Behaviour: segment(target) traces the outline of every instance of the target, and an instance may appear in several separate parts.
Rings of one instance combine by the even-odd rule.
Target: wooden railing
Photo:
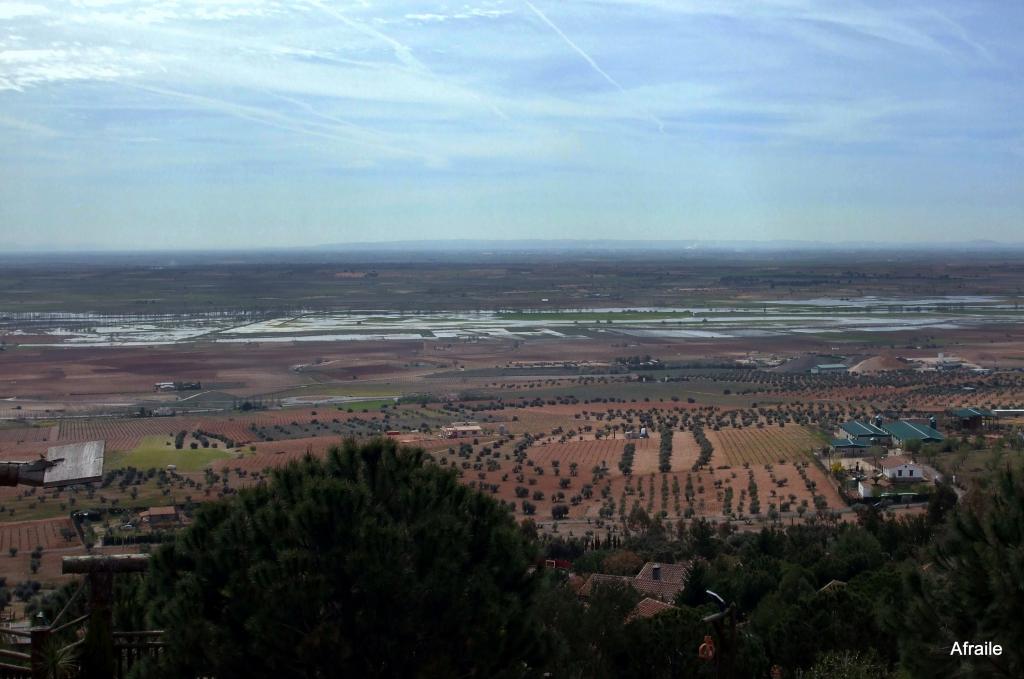
[[[135,631],[112,631],[112,593],[113,577],[116,573],[141,572],[148,566],[148,555],[131,555],[64,557],[62,565],[62,573],[86,574],[86,579],[50,624],[35,626],[28,630],[0,628],[0,639],[27,650],[0,649],[0,679],[45,679],[51,674],[47,666],[55,654],[59,655],[74,651],[72,664],[79,668],[88,667],[90,676],[107,676],[117,679],[123,679],[135,663],[144,658],[163,652],[162,630]],[[87,581],[89,585],[89,600],[86,614],[64,622],[60,622],[84,590]],[[95,659],[80,652],[88,639],[92,648],[106,649],[113,652],[96,654]],[[78,673],[72,670],[71,677]]]
[[[31,653],[3,648],[0,651],[0,679],[20,679],[32,677],[31,661],[32,657]],[[31,632],[3,628],[0,632],[4,638],[4,642],[9,643],[15,638],[31,639]]]
[[[123,679],[134,665],[143,658],[156,656],[163,652],[166,645],[162,640],[163,630],[150,630],[146,631],[126,631],[113,633],[113,645],[115,652],[115,678]]]

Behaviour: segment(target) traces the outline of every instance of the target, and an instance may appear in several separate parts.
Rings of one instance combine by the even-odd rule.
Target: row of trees
[[[671,458],[673,450],[673,430],[666,426],[660,430],[659,459],[659,472],[666,473],[671,471]]]

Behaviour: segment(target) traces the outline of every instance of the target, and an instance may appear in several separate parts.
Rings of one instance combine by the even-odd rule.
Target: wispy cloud
[[[623,94],[629,94],[621,84],[613,78],[585,51],[570,38],[543,12],[539,9],[529,0],[523,0],[525,5],[546,25],[551,29],[574,51],[600,76]],[[652,121],[656,123],[660,131],[664,132],[664,124],[653,115],[647,114]]]
[[[36,4],[30,4],[18,2],[5,2],[0,5],[0,21],[8,20],[20,17],[31,16],[36,16],[48,14],[49,10],[44,6]]]
[[[344,144],[368,147],[396,158],[416,158],[419,154],[390,144],[383,140],[381,135],[352,124],[338,120],[332,117],[318,114],[316,117],[330,122],[320,122],[313,120],[300,120],[277,111],[262,107],[247,105],[219,98],[157,87],[127,84],[128,87],[163,96],[179,99],[205,109],[219,112],[286,132]],[[300,104],[306,110],[312,112],[310,106]]]
[[[17,131],[24,132],[37,136],[48,137],[56,137],[60,135],[58,131],[52,128],[30,121],[16,119],[0,115],[0,127],[6,127]]]
[[[395,39],[366,23],[354,20],[320,0],[310,0],[311,4],[351,28],[363,34],[387,44],[393,51],[400,62],[413,69],[428,76],[433,79],[440,80],[437,75],[414,55],[411,47]],[[502,119],[508,119],[507,114],[499,107],[481,95],[473,94],[481,103]]]
[[[252,204],[255,222],[276,211],[268,196],[293,200],[310,222],[362,224],[365,228],[466,233],[474,215],[486,215],[487,227],[517,229],[513,235],[549,235],[556,224],[575,224],[581,233],[621,235],[622,225],[637,222],[667,237],[688,229],[764,225],[769,215],[785,215],[796,223],[815,223],[805,208],[841,195],[855,222],[854,206],[891,231],[903,216],[991,229],[1024,216],[1021,157],[1024,55],[1024,5],[987,0],[916,3],[830,0],[584,0],[556,3],[539,0],[395,0],[383,4],[357,0],[0,0],[0,208],[6,226],[12,214],[34,225],[50,209],[55,227],[74,221],[57,190],[118,194],[127,183],[138,188],[138,205],[162,195],[171,176],[184,194],[220,191],[209,212],[224,217],[223,203]],[[111,208],[96,223],[128,220]]]

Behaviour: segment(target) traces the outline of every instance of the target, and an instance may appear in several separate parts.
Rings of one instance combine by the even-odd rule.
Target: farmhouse
[[[929,443],[940,442],[944,440],[945,436],[931,426],[904,421],[898,421],[882,425],[882,427],[892,438],[899,445],[904,445],[909,442],[914,441],[919,441],[922,443]]]
[[[682,585],[627,576],[621,576],[595,573],[591,575],[580,589],[579,594],[581,598],[589,598],[596,587],[613,585],[631,587],[639,593],[663,601],[673,601],[678,592],[682,590]]]
[[[442,438],[456,438],[473,437],[481,435],[483,430],[478,424],[471,422],[455,422],[448,426],[441,428],[441,432]]]
[[[868,422],[853,420],[841,425],[839,431],[837,431],[837,438],[844,438],[869,445],[874,444],[888,444],[891,435],[888,432],[877,426]]]
[[[631,587],[645,596],[670,603],[685,586],[691,569],[691,563],[665,564],[647,562],[635,577],[600,574],[596,573],[591,575],[579,590],[580,598],[589,598],[594,587],[611,584]]]
[[[926,480],[920,466],[915,463],[908,457],[901,455],[895,455],[886,457],[880,461],[880,465],[886,478],[892,482],[897,483],[906,483],[921,482]]]
[[[161,506],[159,507],[153,507],[140,513],[139,516],[142,523],[147,524],[150,528],[154,530],[162,528],[177,526],[180,520],[177,508],[174,506]]]

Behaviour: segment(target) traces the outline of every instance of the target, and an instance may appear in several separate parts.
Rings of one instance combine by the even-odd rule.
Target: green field
[[[394,399],[374,399],[376,400],[357,401],[340,404],[335,404],[338,410],[345,411],[350,409],[354,412],[358,413],[364,410],[369,411],[379,410],[384,406],[396,406]]]
[[[345,396],[375,398],[397,396],[400,392],[386,384],[361,384],[357,382],[349,382],[339,383],[311,384],[259,395],[265,399],[273,399],[293,397],[334,397]]]
[[[178,471],[200,471],[213,462],[233,457],[228,451],[222,448],[215,449],[211,448],[192,450],[187,447],[181,450],[174,449],[173,437],[159,436],[144,437],[141,445],[129,452],[108,454],[105,468],[110,469],[122,468],[130,466],[143,470],[151,468],[164,468],[172,463],[177,466]]]
[[[614,321],[636,321],[689,318],[694,314],[689,311],[656,311],[652,312],[634,311],[593,312],[583,311],[554,311],[552,312],[507,312],[498,314],[499,318],[518,321],[574,321],[591,322]]]

